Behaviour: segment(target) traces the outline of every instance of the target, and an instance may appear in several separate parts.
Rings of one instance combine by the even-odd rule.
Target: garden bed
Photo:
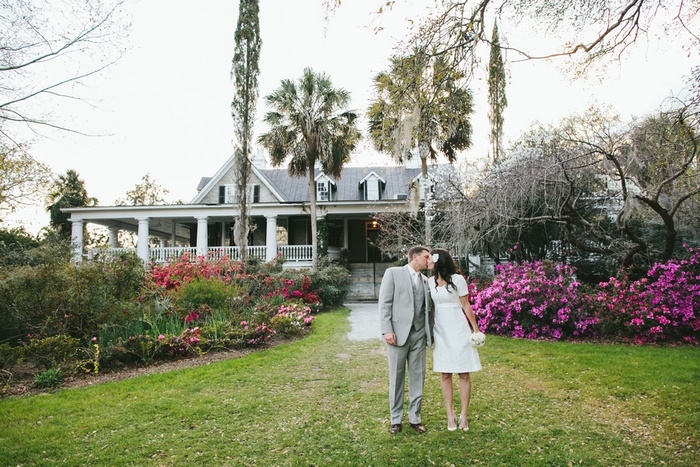
[[[96,374],[77,374],[64,378],[58,387],[51,389],[41,389],[35,388],[33,383],[37,370],[28,364],[19,365],[14,369],[12,379],[4,388],[0,388],[0,397],[21,396],[51,393],[59,390],[76,388],[124,380],[140,376],[153,374],[210,364],[241,357],[301,339],[310,332],[311,328],[305,328],[300,334],[293,336],[275,336],[260,346],[220,351],[213,351],[194,356],[186,357],[180,359],[165,361],[160,360],[142,364],[125,366],[119,369],[110,370]]]

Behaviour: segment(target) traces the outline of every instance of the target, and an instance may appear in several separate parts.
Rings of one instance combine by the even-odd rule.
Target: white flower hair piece
[[[437,253],[433,253],[435,254],[432,254],[432,259],[435,263],[436,262],[439,260],[439,255]]]

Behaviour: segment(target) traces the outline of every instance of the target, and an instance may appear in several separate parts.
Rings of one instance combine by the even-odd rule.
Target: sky
[[[234,90],[230,75],[239,3],[229,0],[167,0],[129,0],[125,6],[131,25],[124,56],[104,72],[86,82],[79,90],[84,102],[69,102],[48,110],[60,121],[90,136],[61,132],[44,132],[31,149],[32,155],[60,174],[74,168],[84,181],[89,195],[98,198],[100,205],[112,205],[147,174],[168,191],[167,200],[188,202],[195,196],[200,177],[212,176],[233,152],[233,126],[229,109]],[[321,0],[260,0],[261,57],[260,63],[258,115],[267,111],[262,98],[276,89],[282,79],[299,79],[305,66],[330,75],[334,85],[351,91],[352,108],[364,114],[372,97],[372,77],[387,68],[396,44],[408,34],[407,18],[421,18],[432,0],[405,0],[383,15],[375,14],[383,0],[347,0],[327,18]],[[671,40],[640,42],[621,66],[614,64],[584,80],[572,81],[560,61],[509,62],[506,92],[509,103],[505,115],[505,140],[513,140],[535,122],[552,123],[592,105],[609,106],[626,119],[655,111],[668,96],[679,93],[695,58],[689,56],[676,41]],[[474,145],[462,158],[479,159],[488,153],[488,127],[485,80],[478,75],[471,85],[475,98]],[[49,221],[42,203],[5,218],[5,227],[21,225],[34,234]],[[500,23],[502,40],[546,47],[551,39]],[[364,139],[350,164],[390,164],[389,159],[374,153],[368,140]],[[257,124],[256,135],[266,130],[262,123]]]

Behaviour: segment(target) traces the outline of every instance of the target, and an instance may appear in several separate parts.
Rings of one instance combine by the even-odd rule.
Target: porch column
[[[221,222],[220,236],[221,238],[221,245],[219,246],[227,246],[227,237],[226,226],[225,222]]]
[[[108,244],[109,248],[118,248],[119,246],[118,236],[119,228],[117,227],[112,226],[108,228],[109,232],[109,237]]]
[[[148,241],[149,233],[149,217],[135,218],[138,222],[137,256],[146,264],[150,261],[149,253],[149,245]]]
[[[84,220],[71,220],[71,243],[73,251],[73,262],[78,263],[82,263],[83,243],[83,238]]]
[[[164,248],[167,247],[167,239],[161,237],[160,239],[159,237],[159,244],[160,248]]]
[[[197,242],[196,246],[197,256],[206,256],[208,252],[208,225],[207,223],[208,219],[205,215],[204,217],[196,217],[197,221]]]
[[[274,259],[277,254],[277,216],[266,216],[266,261],[270,261]]]
[[[343,219],[343,248],[347,250],[349,249],[349,221],[346,217],[346,219]]]
[[[176,233],[177,233],[175,220],[173,221],[171,225],[171,241],[170,246],[172,247],[179,246],[176,244],[176,240],[177,236]]]

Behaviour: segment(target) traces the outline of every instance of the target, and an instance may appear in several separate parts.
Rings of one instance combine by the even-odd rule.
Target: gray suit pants
[[[403,415],[406,368],[408,368],[409,398],[408,418],[410,423],[421,423],[421,407],[426,368],[426,336],[424,330],[416,331],[412,329],[407,341],[403,346],[397,346],[387,345],[387,349],[389,368],[389,400],[391,420],[392,424],[401,423]]]

